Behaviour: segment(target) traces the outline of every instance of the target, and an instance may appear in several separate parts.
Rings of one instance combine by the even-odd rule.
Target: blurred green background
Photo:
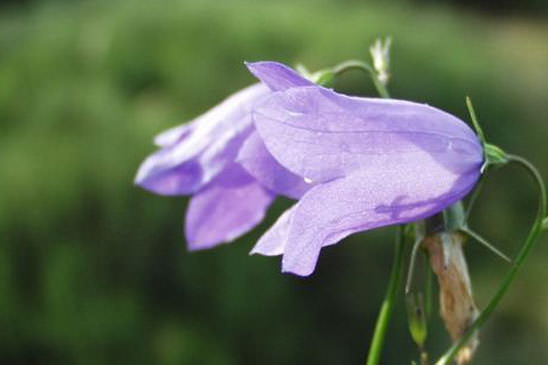
[[[236,242],[208,251],[187,254],[181,230],[187,198],[161,198],[134,187],[132,181],[139,163],[153,150],[152,136],[203,112],[230,93],[254,82],[241,61],[276,60],[291,64],[300,62],[315,70],[347,59],[368,57],[368,45],[379,35],[393,36],[391,92],[395,97],[427,102],[468,120],[463,96],[470,94],[489,139],[507,150],[530,158],[548,179],[548,6],[542,1],[501,2],[496,10],[487,3],[320,1],[103,1],[11,1],[0,6],[0,364],[362,364],[391,267],[394,228],[386,228],[353,236],[341,244],[324,250],[315,274],[307,280],[281,274],[278,258],[248,257],[250,247],[290,202],[277,201],[264,224]],[[548,364],[548,241],[545,234],[505,299],[482,332],[476,364]],[[536,190],[520,168],[508,167],[490,174],[470,225],[511,255],[516,253],[536,211]],[[509,266],[473,242],[466,247],[478,305],[484,307]],[[407,364],[417,354],[408,332],[401,297],[387,339],[383,364]],[[339,91],[363,95],[375,95],[369,79],[359,73],[348,73],[335,85]],[[439,355],[450,343],[436,312],[427,343],[433,357]]]

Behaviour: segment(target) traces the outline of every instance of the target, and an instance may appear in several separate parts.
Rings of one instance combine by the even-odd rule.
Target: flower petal
[[[403,223],[425,218],[442,210],[449,205],[462,198],[472,189],[480,174],[479,169],[462,175],[456,174],[443,166],[424,150],[421,155],[416,155],[414,162],[395,159],[382,162],[374,161],[368,166],[346,177],[312,187],[295,206],[284,247],[284,255],[282,263],[282,271],[304,276],[311,274],[316,264],[320,250],[324,246],[332,244],[353,233],[383,226]]]
[[[312,185],[305,182],[303,178],[292,173],[277,162],[267,150],[257,132],[253,132],[245,141],[240,150],[236,161],[241,164],[244,168],[264,186],[278,194],[284,195],[290,198],[297,199],[301,197]]]
[[[438,109],[426,105],[397,100],[348,97],[318,86],[287,89],[283,92],[277,92],[259,102],[254,109],[253,117],[256,127],[268,150],[277,161],[294,173],[314,182],[322,182],[345,176],[373,163],[402,158],[411,161],[425,151],[456,173],[469,171],[481,165],[483,158],[482,148],[476,136],[466,124],[455,117]]]
[[[173,141],[174,136],[168,133],[168,137],[160,137],[160,143],[166,143],[168,146],[147,158],[140,167],[134,183],[158,194],[167,195],[181,195],[194,193],[207,184],[229,164],[233,162],[242,143],[252,130],[253,126],[250,115],[250,110],[255,102],[269,93],[268,88],[260,84],[256,84],[240,91],[228,98],[220,104],[196,119],[185,129],[179,130],[184,138],[180,143],[168,144]]]
[[[155,136],[154,140],[154,144],[159,147],[167,147],[174,144],[190,134],[194,125],[192,122],[188,122],[181,125],[166,130]]]
[[[233,164],[228,167],[208,185],[192,197],[186,213],[185,230],[189,250],[198,250],[210,248],[219,244],[233,240],[247,232],[257,225],[264,218],[265,212],[274,197],[272,193],[266,190],[259,184],[237,164]]]
[[[281,215],[270,229],[264,234],[262,236],[253,248],[250,254],[260,254],[266,256],[274,256],[283,254],[289,235],[289,228],[291,224],[296,205],[288,209]]]
[[[263,61],[259,62],[252,62],[250,63],[246,62],[245,64],[251,73],[269,87],[273,91],[281,91],[295,87],[315,85],[312,81],[308,80],[292,69],[281,63],[269,61]]]

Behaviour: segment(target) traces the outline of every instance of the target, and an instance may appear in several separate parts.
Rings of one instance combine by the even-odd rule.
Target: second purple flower
[[[161,148],[150,156],[141,164],[135,180],[136,184],[159,195],[192,195],[186,215],[185,233],[190,250],[206,249],[234,239],[245,233],[262,221],[266,210],[277,193],[293,198],[299,198],[309,187],[303,180],[280,165],[269,153],[255,130],[251,115],[252,107],[263,98],[275,91],[313,84],[283,64],[271,63],[255,63],[254,68],[259,74],[263,68],[268,70],[263,77],[263,83],[250,86],[234,94],[207,112],[192,121],[162,133],[155,138],[155,143]],[[261,176],[261,182],[256,181],[255,176]]]

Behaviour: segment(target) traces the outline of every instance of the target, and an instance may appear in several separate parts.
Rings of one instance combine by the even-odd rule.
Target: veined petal
[[[316,85],[313,82],[303,77],[297,72],[283,64],[277,62],[267,61],[257,62],[245,63],[250,72],[273,91],[281,91],[295,87]]]
[[[236,161],[241,164],[244,168],[264,186],[278,194],[284,195],[290,198],[297,199],[301,197],[312,185],[308,183],[300,176],[294,174],[279,164],[267,150],[257,132],[253,132],[245,141],[240,150]]]
[[[268,150],[278,162],[294,173],[316,183],[323,182],[348,175],[371,164],[388,163],[395,159],[411,162],[425,151],[447,168],[456,173],[464,173],[478,168],[483,160],[483,152],[479,140],[467,125],[454,116],[427,105],[398,100],[349,97],[318,86],[290,88],[282,92],[277,92],[262,100],[255,106],[253,116],[256,127]]]
[[[415,155],[414,162],[395,159],[384,161],[374,161],[368,166],[359,170],[348,176],[315,186],[303,196],[294,209],[283,250],[282,271],[304,276],[311,274],[315,267],[321,247],[335,243],[353,233],[383,226],[403,223],[425,218],[442,210],[449,205],[463,198],[473,187],[480,175],[479,169],[463,174],[456,174],[448,169],[427,152]]]
[[[196,119],[189,125],[159,138],[159,143],[167,143],[166,147],[147,158],[140,167],[136,177],[135,183],[153,192],[164,195],[181,195],[194,193],[207,184],[229,164],[233,162],[241,145],[253,128],[250,112],[255,102],[269,93],[268,88],[260,84],[256,84],[240,91],[228,98],[220,104]],[[176,143],[170,144],[174,138],[183,138]]]
[[[189,250],[198,250],[210,248],[222,243],[231,241],[249,231],[262,221],[266,210],[275,196],[259,184],[237,164],[232,164],[219,175],[207,186],[192,197],[189,204],[186,215],[185,230]]]

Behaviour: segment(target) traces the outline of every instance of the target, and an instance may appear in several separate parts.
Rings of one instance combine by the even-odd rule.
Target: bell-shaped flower
[[[263,219],[266,210],[277,193],[293,198],[299,198],[308,187],[304,180],[284,168],[270,155],[255,130],[251,115],[252,108],[260,100],[274,91],[285,90],[292,87],[312,85],[312,83],[284,65],[275,63],[267,63],[270,72],[263,83],[252,85],[230,96],[212,109],[190,122],[161,133],[155,139],[155,143],[161,148],[146,159],[140,166],[135,181],[137,185],[157,194],[171,196],[193,194],[186,214],[185,231],[190,250],[208,248],[233,239],[249,231]],[[253,177],[257,173],[266,177],[261,184]],[[258,73],[266,65],[257,62],[255,66]],[[247,151],[242,157],[238,157],[240,150]]]
[[[432,215],[464,197],[476,185],[484,158],[482,146],[474,132],[461,120],[445,112],[428,105],[399,100],[350,97],[319,86],[303,86],[274,93],[254,105],[253,117],[257,131],[268,151],[281,165],[311,185],[298,202],[281,216],[271,229],[260,239],[252,252],[267,255],[283,254],[282,271],[305,276],[313,272],[322,247],[334,244],[354,233],[379,227],[415,221]]]

